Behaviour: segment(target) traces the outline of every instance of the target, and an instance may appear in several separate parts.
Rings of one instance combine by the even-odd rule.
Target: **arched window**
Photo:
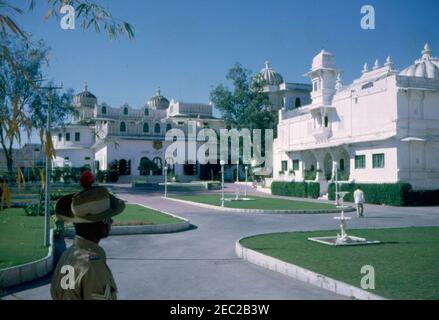
[[[154,132],[156,133],[160,133],[161,129],[160,128],[160,124],[158,123],[156,123],[154,128]]]
[[[157,169],[153,171],[153,175],[162,175],[162,167],[163,167],[162,163],[162,159],[160,157],[156,157],[153,160],[154,165],[155,163],[156,168]]]
[[[344,158],[343,158],[339,160],[339,170],[341,171],[345,171],[345,162]]]
[[[120,125],[120,132],[126,132],[126,126],[125,122],[121,122]]]
[[[124,107],[123,112],[124,115],[128,115],[128,108],[126,107]]]
[[[149,127],[148,123],[144,123],[143,126],[143,131],[144,133],[148,133],[149,131]]]
[[[106,113],[107,115],[107,110],[106,106],[102,106],[101,113],[105,115]]]
[[[295,108],[297,108],[301,107],[301,99],[300,98],[296,98],[295,101]]]
[[[144,110],[144,116],[149,116],[149,110],[150,109],[146,108]]]
[[[172,126],[169,122],[166,126],[166,131],[168,131],[172,129]]]
[[[141,176],[145,176],[149,175],[153,168],[152,162],[149,158],[145,157],[142,157],[140,161],[138,171],[139,169],[139,173]]]

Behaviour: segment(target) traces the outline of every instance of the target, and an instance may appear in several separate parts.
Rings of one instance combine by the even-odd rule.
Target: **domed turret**
[[[432,79],[439,80],[439,59],[432,57],[432,50],[428,43],[424,47],[421,59],[416,60],[414,64],[400,72],[400,75],[404,76],[415,77],[419,77]]]
[[[148,107],[155,109],[159,109],[163,110],[168,108],[170,103],[168,99],[161,95],[160,86],[158,89],[157,87],[156,95],[150,99],[147,103]]]
[[[88,87],[87,82],[85,82],[83,91],[75,96],[74,99],[74,105],[77,107],[83,107],[94,108],[98,101],[96,96],[92,94],[92,93],[88,91]]]
[[[271,63],[268,61],[265,62],[265,67],[258,73],[256,75],[253,79],[257,81],[260,80],[264,82],[264,85],[275,86],[277,86],[283,83],[284,83],[283,77],[277,72],[271,68]]]

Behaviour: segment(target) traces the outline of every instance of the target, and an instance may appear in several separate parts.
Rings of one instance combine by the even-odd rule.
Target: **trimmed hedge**
[[[317,182],[309,182],[311,183],[307,183],[307,195],[309,198],[313,198],[316,199],[320,197],[320,184]]]
[[[366,203],[395,206],[404,206],[409,205],[409,199],[412,188],[410,184],[406,183],[397,183],[375,184],[356,184],[353,183],[349,184],[340,184],[341,191],[349,192],[344,199],[349,202],[354,202],[353,194],[358,185],[362,189],[365,195]],[[335,200],[335,184],[331,183],[328,187],[329,199],[331,200]]]
[[[301,182],[290,182],[274,181],[271,185],[271,193],[274,195],[286,196],[306,198],[306,197],[317,198],[320,196],[320,187],[319,183],[311,182],[313,183]]]
[[[408,205],[413,206],[435,206],[439,205],[439,190],[422,190],[420,191],[411,191],[409,194],[408,201]]]

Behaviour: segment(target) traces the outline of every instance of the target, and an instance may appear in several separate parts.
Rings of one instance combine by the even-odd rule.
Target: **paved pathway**
[[[131,202],[137,202],[188,218],[196,228],[180,233],[156,235],[126,236],[113,236],[101,242],[107,252],[109,265],[113,272],[119,288],[119,299],[126,299],[337,299],[341,298],[332,293],[245,262],[237,258],[234,251],[234,244],[240,237],[263,233],[289,231],[329,229],[338,228],[331,216],[327,214],[315,215],[280,215],[231,213],[216,211],[163,199],[159,193],[133,192],[127,188],[117,188],[119,196]],[[439,208],[400,208],[366,205],[365,218],[350,220],[349,228],[399,227],[404,226],[439,226]],[[49,299],[49,285],[50,277],[26,287],[15,288],[13,294],[6,299]],[[228,186],[228,191],[233,193],[235,186]],[[249,189],[249,193],[255,194],[259,193]]]

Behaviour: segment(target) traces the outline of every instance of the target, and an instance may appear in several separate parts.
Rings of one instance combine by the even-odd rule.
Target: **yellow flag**
[[[40,176],[42,189],[45,189],[45,176],[44,171],[43,169],[39,169]]]
[[[1,199],[1,209],[5,208],[4,207],[4,203],[6,199],[8,206],[8,208],[11,208],[11,194],[8,186],[5,181],[4,183],[3,181],[2,187],[3,191]]]
[[[25,186],[25,182],[26,184],[25,180],[24,175],[21,170],[20,167],[17,167],[17,182],[19,193],[21,193],[21,185],[23,184],[24,188]]]

